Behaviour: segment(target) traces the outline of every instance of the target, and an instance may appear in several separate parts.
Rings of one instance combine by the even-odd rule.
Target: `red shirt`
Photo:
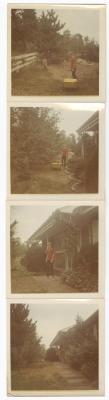
[[[68,150],[67,149],[63,149],[62,154],[63,156],[67,156],[68,152]]]
[[[71,69],[76,68],[76,58],[73,56],[71,56],[70,61],[70,65]]]
[[[54,262],[55,256],[55,252],[53,248],[47,248],[46,251],[46,262],[49,261],[52,263]]]

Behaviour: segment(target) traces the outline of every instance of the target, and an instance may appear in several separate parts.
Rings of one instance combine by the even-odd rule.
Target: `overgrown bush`
[[[62,276],[62,280],[70,286],[76,291],[83,292],[97,292],[98,288],[98,244],[94,245],[82,250],[79,254],[76,255],[74,260],[73,263],[72,270],[70,271],[66,271]]]
[[[91,341],[88,337],[86,341],[84,341],[84,337],[83,338],[82,343],[79,342],[79,340],[72,345],[68,346],[68,348],[65,352],[65,361],[73,368],[79,370],[81,370],[84,375],[89,379],[92,381],[94,380],[98,381],[98,343],[93,340],[93,337]],[[83,335],[84,336],[84,332]]]
[[[68,165],[68,169],[69,169],[71,173],[75,174],[78,179],[81,175],[84,175],[85,171],[84,159],[83,161],[82,158],[78,157],[75,157],[71,160],[69,160]]]
[[[23,260],[23,261],[24,266],[29,270],[27,271],[32,271],[37,273],[39,274],[43,274],[45,269],[45,255],[44,251],[40,245],[33,244],[32,246],[27,248],[26,254]]]

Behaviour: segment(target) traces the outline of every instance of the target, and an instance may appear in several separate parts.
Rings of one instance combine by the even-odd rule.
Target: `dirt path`
[[[64,284],[59,276],[47,277],[46,275],[38,276],[37,274],[37,276],[31,273],[18,271],[13,271],[12,274],[12,293],[72,293],[72,289],[66,284]]]
[[[73,89],[69,90],[65,89],[63,83],[64,77],[71,77],[71,73],[68,69],[66,70],[63,64],[59,65],[50,65],[46,71],[42,69],[35,64],[24,68],[18,72],[12,73],[12,95],[22,96],[22,95],[26,96],[47,95],[55,96],[62,95],[69,95],[67,96],[74,95],[74,96],[81,95],[99,95],[99,77],[98,64],[94,63],[90,64],[86,62],[82,64],[78,64],[77,69],[77,75],[79,82],[78,89]]]
[[[35,193],[35,188],[37,188],[36,190],[38,190],[37,193],[48,193],[52,194],[57,193],[71,193],[71,186],[72,178],[70,174],[63,170],[53,170],[52,168],[50,169],[46,169],[48,170],[38,172],[36,178],[34,176],[34,180],[32,181],[31,188],[31,193]]]
[[[88,390],[93,389],[92,385],[86,377],[84,377],[82,373],[71,368],[65,364],[58,362],[42,362],[42,364],[37,365],[30,368],[21,369],[12,373],[12,389],[15,390]],[[97,389],[96,386],[95,389]]]

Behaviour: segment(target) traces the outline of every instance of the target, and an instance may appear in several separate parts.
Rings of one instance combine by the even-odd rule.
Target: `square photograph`
[[[8,23],[9,43],[8,49],[9,59],[9,69],[10,91],[10,96],[70,96],[77,98],[91,97],[94,99],[99,97],[103,99],[105,95],[105,27],[105,6],[101,5],[67,5],[43,4],[31,5],[15,4],[8,7]]]
[[[64,395],[68,396],[77,395],[81,396],[84,395],[104,395],[104,360],[103,311],[103,304],[92,301],[70,301],[60,300],[30,302],[22,300],[18,301],[16,300],[9,304],[8,315],[9,322],[8,349],[8,395],[21,396],[25,396]]]
[[[8,171],[9,192],[13,195],[19,194],[30,195],[54,194],[59,195],[93,195],[102,197],[104,189],[104,105],[84,105],[62,104],[48,105],[23,106],[11,107],[9,111],[10,141],[9,166],[10,175]]]
[[[56,297],[57,293],[61,295],[76,296],[80,295],[89,297],[89,295],[100,296],[103,291],[103,208],[95,203],[93,204],[70,203],[62,202],[61,204],[57,202],[27,203],[22,202],[17,204],[14,202],[10,207],[9,212],[9,228],[8,245],[10,235],[10,245],[8,249],[9,270],[8,289],[12,294],[31,294],[36,295],[52,294]]]

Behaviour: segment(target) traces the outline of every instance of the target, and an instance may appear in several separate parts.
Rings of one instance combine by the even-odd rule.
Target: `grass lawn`
[[[62,282],[61,277],[58,276],[48,277],[45,275],[37,275],[27,272],[24,273],[19,271],[12,271],[11,287],[12,293],[71,293],[75,291],[70,287],[70,286],[65,283]]]
[[[66,76],[63,65],[50,65],[46,71],[42,69],[35,64],[24,68],[18,72],[12,72],[12,95],[15,96],[74,96],[84,96],[99,95],[99,81],[98,64],[94,64],[78,65],[78,88],[69,90],[64,88],[63,82],[65,77],[71,77],[71,73],[68,71]]]
[[[72,183],[72,178],[70,174],[66,174],[63,170],[55,171],[49,168],[45,168],[44,170],[33,172],[32,170],[31,177],[31,178],[27,180],[19,179],[16,177],[15,170],[12,171],[11,180],[12,184],[11,185],[11,192],[13,193],[17,193],[22,194],[20,193],[31,194],[62,194],[72,193],[71,189]]]

